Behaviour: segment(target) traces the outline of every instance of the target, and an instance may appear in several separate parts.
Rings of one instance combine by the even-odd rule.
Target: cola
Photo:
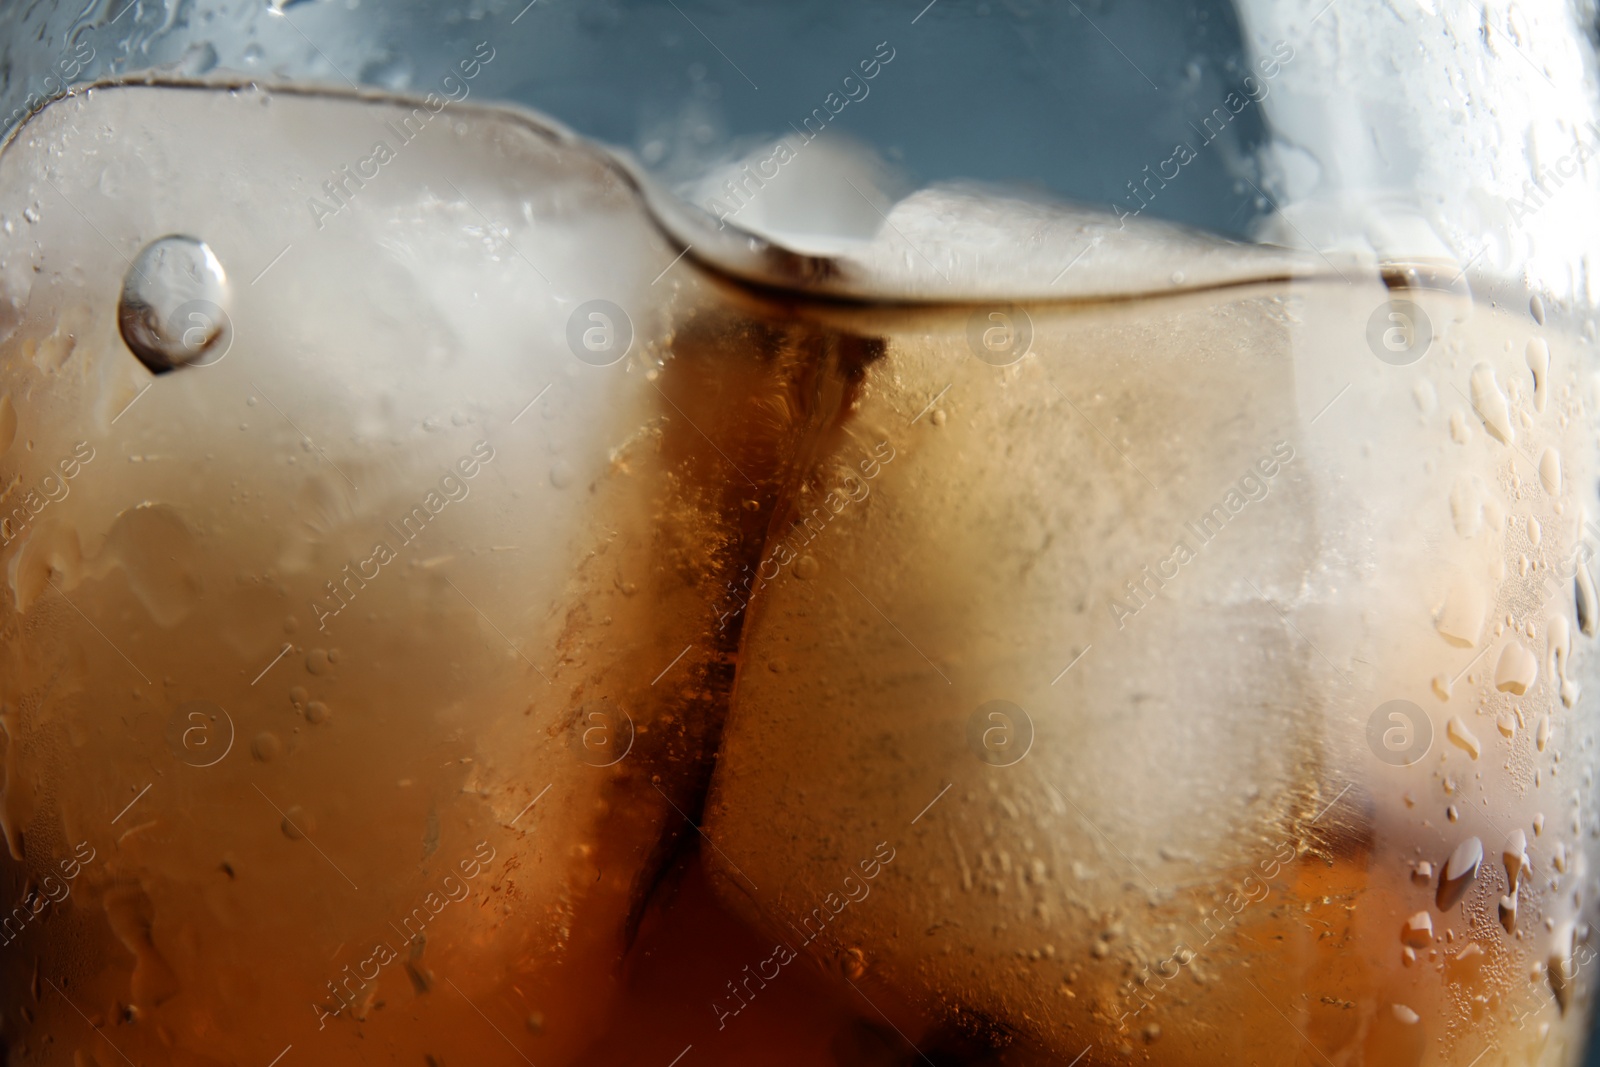
[[[451,103],[375,170],[324,189],[330,165],[365,157],[414,101],[162,85],[100,86],[50,105],[1,154],[0,466],[6,476],[3,737],[0,999],[7,1062],[900,1063],[1576,1063],[1591,1005],[1594,872],[1592,673],[1596,372],[1591,308],[1449,262],[1343,261],[969,189],[929,189],[901,201],[871,243],[826,256],[766,240],[675,202],[631,165],[528,113]]]

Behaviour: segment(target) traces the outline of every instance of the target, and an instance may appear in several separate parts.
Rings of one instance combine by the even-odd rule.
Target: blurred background
[[[0,111],[8,132],[71,85],[141,72],[230,81],[361,87],[530,106],[583,134],[629,152],[666,184],[703,204],[721,169],[757,150],[826,121],[822,138],[876,156],[887,184],[908,188],[956,178],[1041,193],[1106,208],[1133,207],[1128,180],[1170,158],[1177,142],[1197,142],[1197,124],[1230,92],[1246,92],[1238,16],[1226,0],[927,0],[796,3],[719,3],[702,0],[477,0],[442,5],[429,0],[33,0],[0,6]],[[1268,211],[1273,187],[1258,161],[1266,135],[1260,108],[1247,107],[1143,213],[1245,238]],[[458,64],[487,56],[474,79],[462,81]],[[860,79],[862,61],[882,60],[870,81]],[[1588,1063],[1600,1067],[1593,1044]]]
[[[1128,3],[1123,0],[957,0],[831,3],[710,3],[696,0],[471,0],[460,4],[413,0],[91,0],[88,4],[34,0],[0,10],[0,102],[11,126],[65,83],[152,70],[197,77],[363,86],[448,96],[441,83],[484,42],[495,57],[469,85],[471,99],[510,102],[535,108],[590,137],[630,151],[660,178],[682,191],[725,163],[799,130],[821,108],[830,141],[869,147],[902,189],[958,178],[1038,191],[1097,205],[1137,207],[1128,183],[1172,156],[1177,141],[1197,142],[1196,125],[1245,77],[1238,22],[1227,0]],[[1255,154],[1265,135],[1259,107],[1246,107],[1150,206],[1147,213],[1242,237],[1268,206],[1248,181],[1262,185]],[[870,82],[860,79],[859,63],[892,54]]]

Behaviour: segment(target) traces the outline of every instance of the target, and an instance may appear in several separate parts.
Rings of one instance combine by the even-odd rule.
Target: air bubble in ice
[[[227,310],[229,292],[225,271],[208,245],[192,236],[168,235],[149,243],[134,260],[125,276],[118,312],[119,327],[126,344],[147,368],[158,374],[189,364],[206,365],[222,359],[231,343],[231,323]]]

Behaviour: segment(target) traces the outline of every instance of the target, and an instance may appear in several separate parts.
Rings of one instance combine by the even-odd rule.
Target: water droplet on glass
[[[269,762],[278,756],[282,750],[282,743],[275,734],[269,731],[264,731],[256,736],[251,743],[252,753],[257,760],[263,762]]]
[[[1560,454],[1552,447],[1546,449],[1540,458],[1539,469],[1541,481],[1547,492],[1552,496],[1559,496],[1562,482],[1562,470]]]
[[[297,805],[289,808],[284,814],[280,827],[285,836],[292,840],[300,840],[305,836],[315,832],[315,823],[302,807]]]
[[[1437,630],[1448,642],[1464,647],[1472,647],[1476,642],[1482,630],[1487,607],[1485,592],[1479,583],[1463,578],[1452,586],[1440,611],[1436,623]]]
[[[1545,324],[1545,308],[1540,294],[1536,293],[1531,296],[1529,303],[1530,314],[1536,323],[1541,326]]]
[[[125,276],[118,312],[119,329],[127,345],[148,369],[159,374],[187,364],[206,365],[222,359],[231,343],[231,323],[226,308],[230,298],[224,270],[209,246],[196,238],[171,234],[147,245],[136,257]]]
[[[17,414],[8,393],[0,397],[0,457],[4,456],[9,450],[15,438],[17,426]]]
[[[1430,915],[1425,911],[1419,911],[1406,920],[1401,933],[1401,939],[1404,944],[1416,948],[1425,947],[1430,944],[1433,939],[1433,928]]]
[[[1475,365],[1470,377],[1471,403],[1491,433],[1506,444],[1514,443],[1515,435],[1511,424],[1509,404],[1497,381],[1492,366],[1485,362]]]
[[[1504,846],[1502,858],[1507,872],[1508,883],[1513,893],[1520,882],[1522,874],[1530,868],[1530,860],[1526,852],[1526,834],[1519,828],[1511,831]]]
[[[1498,691],[1522,695],[1535,684],[1538,672],[1538,659],[1520,640],[1512,639],[1504,646],[1495,671],[1495,685]]]
[[[217,66],[219,59],[218,54],[214,46],[208,42],[198,42],[188,47],[175,65],[174,73],[186,77],[198,77],[211,71]]]
[[[1483,859],[1483,849],[1481,841],[1476,837],[1469,837],[1461,842],[1451,854],[1442,871],[1439,886],[1437,901],[1440,910],[1447,910],[1459,902],[1476,878]]]
[[[1529,340],[1525,350],[1526,361],[1534,380],[1534,397],[1536,410],[1541,413],[1545,410],[1548,393],[1548,386],[1550,355],[1547,343],[1542,338],[1534,338]]]
[[[1471,758],[1475,760],[1479,757],[1481,750],[1479,741],[1462,720],[1458,717],[1452,717],[1447,724],[1447,736],[1458,747],[1469,754]]]
[[[1600,608],[1597,604],[1596,590],[1586,562],[1580,559],[1577,565],[1575,580],[1575,603],[1577,620],[1581,631],[1587,636],[1594,636],[1596,632],[1597,614]]]

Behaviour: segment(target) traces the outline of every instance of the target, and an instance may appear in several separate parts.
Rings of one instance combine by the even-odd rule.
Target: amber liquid
[[[1584,551],[1596,477],[1594,358],[1585,312],[1476,279],[1474,292],[1420,290],[1396,276],[1314,277],[1026,307],[853,305],[754,291],[698,265],[662,240],[625,184],[588,156],[490,115],[402,153],[333,223],[306,233],[301,179],[250,187],[250,211],[200,211],[188,169],[151,175],[159,223],[109,196],[89,164],[49,172],[67,201],[28,224],[55,257],[9,305],[0,347],[0,460],[7,512],[0,611],[0,892],[17,904],[0,942],[0,1040],[11,1063],[839,1064],[1573,1064],[1591,1011],[1594,886],[1594,588]],[[312,174],[370,135],[370,103],[131,88],[93,96],[71,124],[47,109],[31,149],[114,151],[72,131],[137,124],[156,93],[172,126],[230,165],[217,187],[260,173]],[[113,303],[126,267],[103,254],[179,225],[203,231],[236,282],[228,358],[154,376],[122,346]],[[587,361],[564,343],[568,313],[625,266],[635,346],[613,364]],[[1427,310],[1434,340],[1415,361],[1380,357],[1368,325],[1402,296]],[[1415,707],[1433,740],[1409,763],[1370,740],[1375,713],[1396,699]],[[43,187],[19,150],[0,159],[7,217]],[[309,242],[274,274],[266,219]]]

